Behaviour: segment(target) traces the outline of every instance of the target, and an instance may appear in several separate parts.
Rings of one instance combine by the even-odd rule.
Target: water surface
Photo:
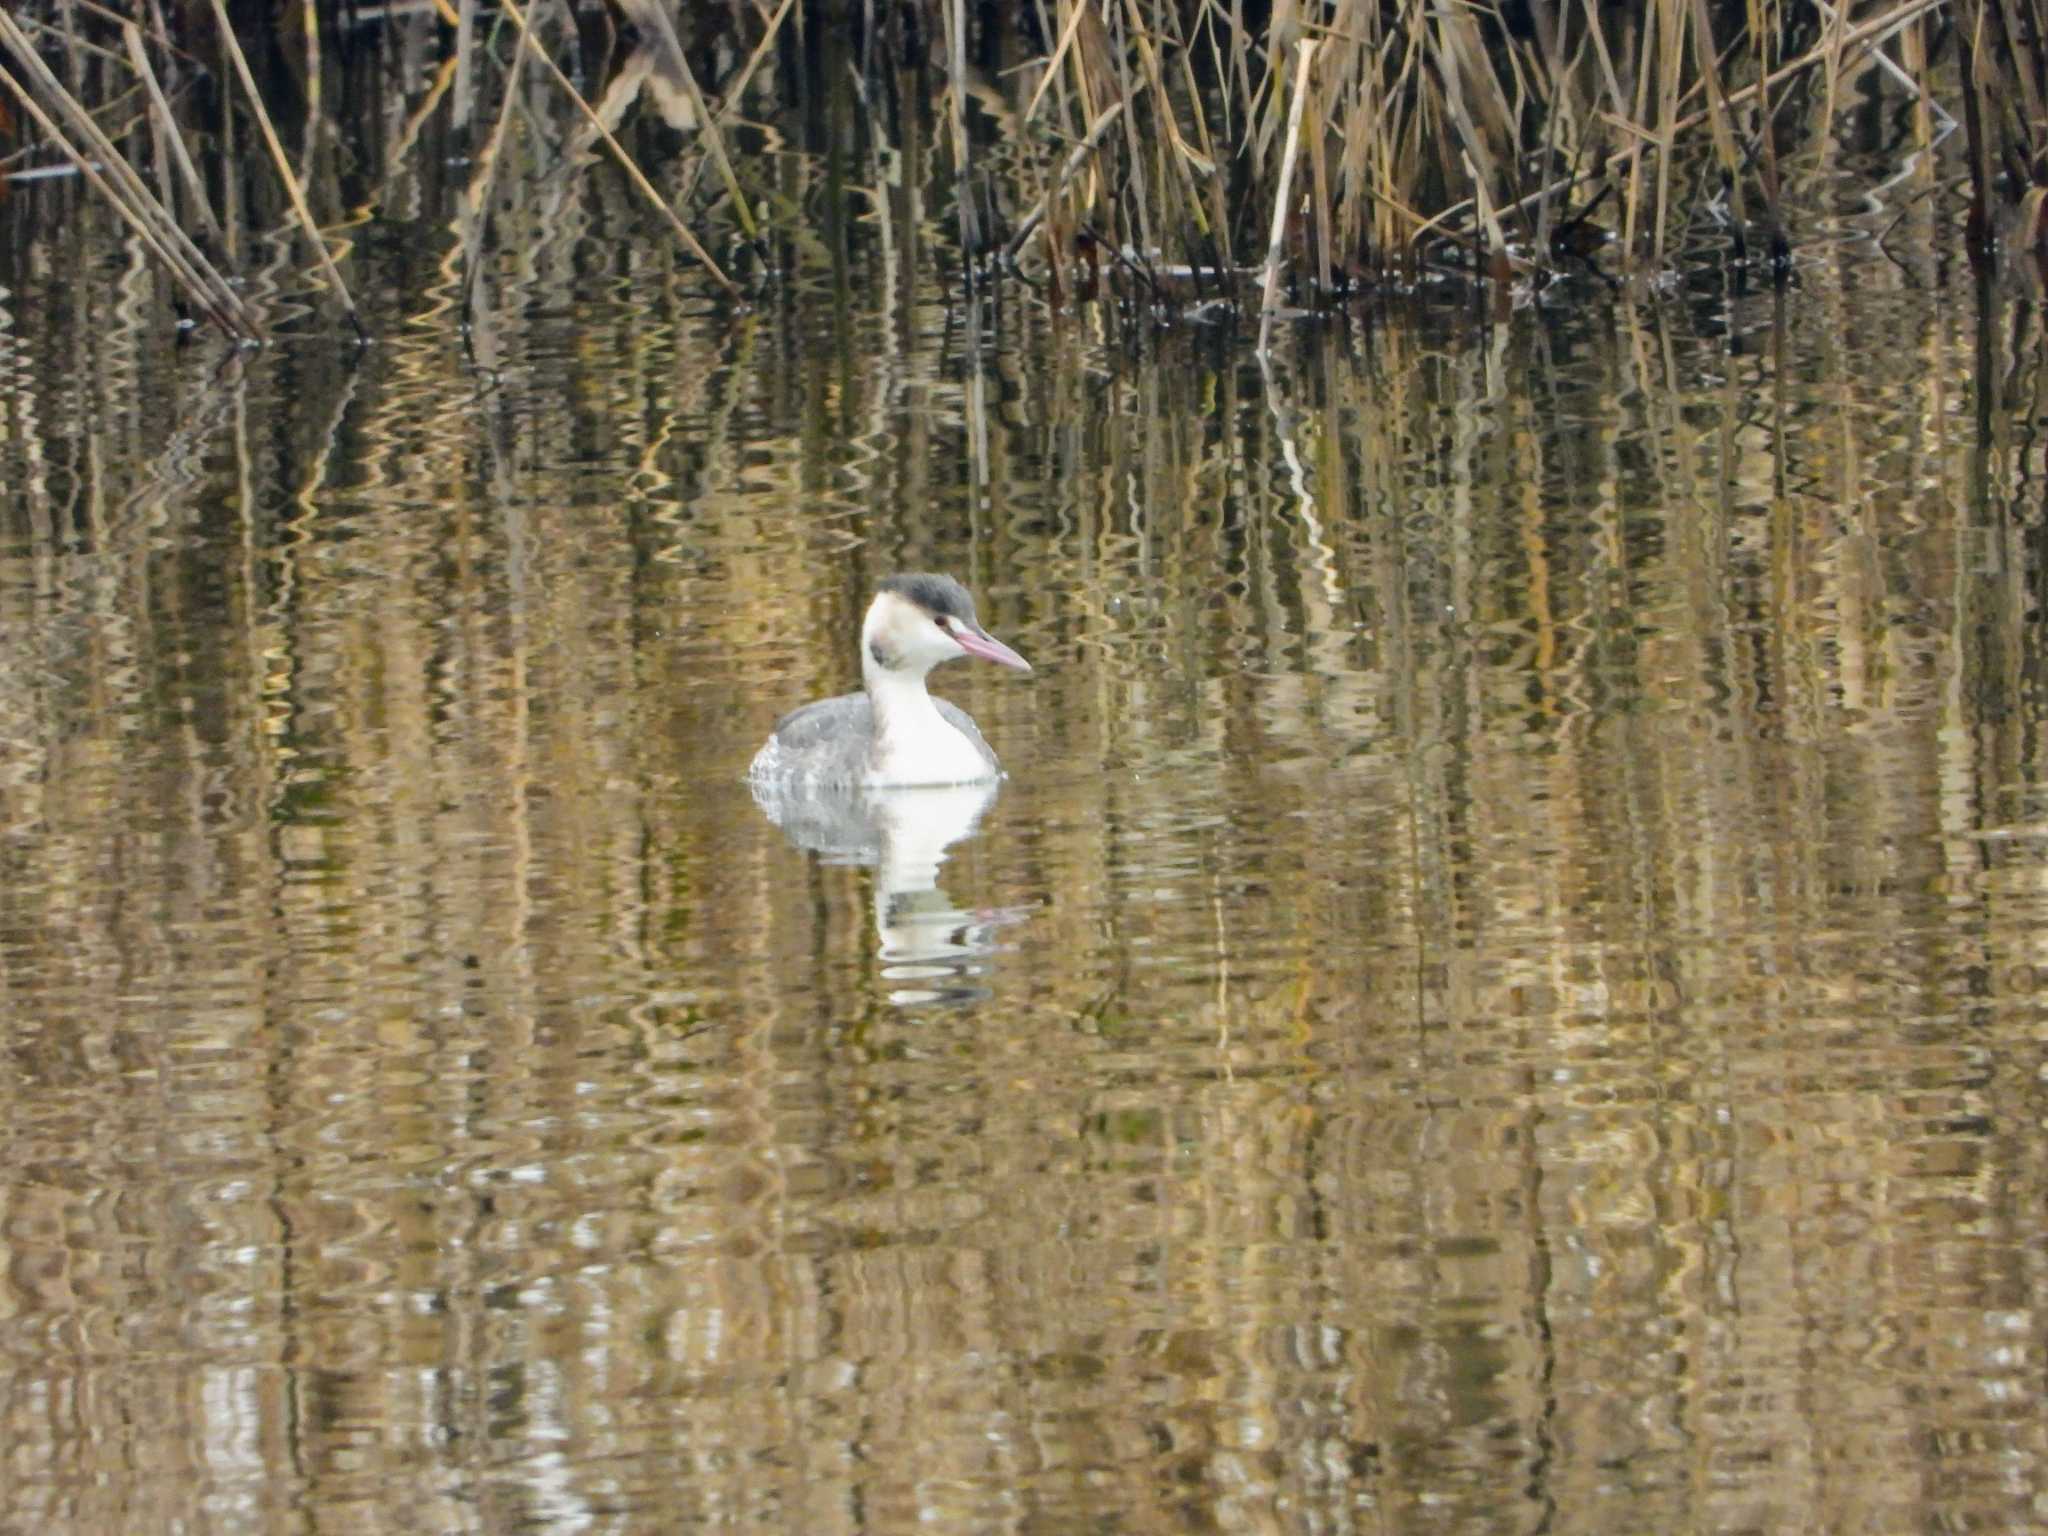
[[[0,1124],[0,1401],[9,1445],[0,1526],[24,1530],[1889,1531],[2026,1528],[2048,1517],[2041,1392],[2048,845],[2032,301],[1841,241],[1808,253],[1787,292],[1573,290],[1488,325],[1448,305],[1296,329],[1266,371],[1228,328],[1133,333],[1098,312],[971,305],[855,228],[745,313],[720,302],[603,181],[506,251],[465,334],[445,270],[454,185],[408,185],[353,235],[375,344],[359,351],[318,307],[257,354],[173,340],[143,258],[75,188],[35,186],[0,275]],[[940,671],[1011,770],[994,799],[910,795],[869,843],[807,850],[760,813],[740,774],[778,713],[855,680],[858,615],[876,578],[906,567],[952,571],[1037,672]]]

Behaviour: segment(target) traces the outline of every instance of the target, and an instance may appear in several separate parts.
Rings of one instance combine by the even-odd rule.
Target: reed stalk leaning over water
[[[233,340],[259,340],[262,331],[241,298],[104,133],[91,112],[53,73],[12,16],[0,11],[0,43],[13,50],[27,78],[21,79],[0,64],[0,80],[90,185],[110,203],[192,301]],[[52,110],[64,119],[76,142],[51,115]]]

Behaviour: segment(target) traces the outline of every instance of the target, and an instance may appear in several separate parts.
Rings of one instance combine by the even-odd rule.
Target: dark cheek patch
[[[891,655],[884,647],[879,639],[871,641],[869,647],[870,654],[876,664],[886,669],[893,666]]]

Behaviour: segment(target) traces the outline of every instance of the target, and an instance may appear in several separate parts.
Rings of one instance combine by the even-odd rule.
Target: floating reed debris
[[[789,154],[856,73],[847,122],[909,161],[922,208],[951,228],[958,267],[971,286],[991,255],[1061,305],[1105,291],[1139,308],[1222,301],[1260,313],[1262,346],[1279,314],[1410,292],[1420,280],[1455,279],[1504,300],[1580,267],[1661,277],[1686,264],[1779,272],[1795,253],[1807,179],[1827,169],[1845,103],[1908,101],[1893,159],[1926,154],[1959,121],[1968,147],[1950,166],[1969,193],[1972,245],[2040,245],[2048,220],[2048,0],[1643,0],[1538,0],[1502,7],[1428,0],[1034,0],[1028,7],[987,0],[789,0],[707,8],[670,0],[557,0],[539,25],[520,0],[438,0],[348,13],[347,49],[402,36],[410,69],[386,72],[397,91],[437,49],[456,86],[440,109],[458,131],[498,100],[496,146],[520,130],[561,136],[541,152],[598,139],[642,200],[727,295],[740,290],[709,253],[722,242],[793,249],[812,239],[816,201],[790,195]],[[100,163],[100,179],[196,303],[240,326],[239,299],[174,228],[173,184],[185,223],[221,243],[203,168],[193,165],[149,56],[174,47],[199,67],[204,39],[178,35],[208,17],[329,285],[356,312],[271,116],[282,99],[306,115],[309,142],[349,140],[321,83],[345,24],[335,9],[276,0],[273,14],[305,23],[304,87],[263,90],[247,42],[271,0],[167,11],[144,44],[133,25],[59,0],[17,0],[12,11],[43,13],[33,37],[11,23],[0,42],[20,63],[7,88],[32,91],[74,153]],[[74,44],[103,105],[134,82],[176,177],[145,201],[85,102],[66,107],[32,54]],[[664,125],[683,142],[669,165],[646,163],[653,140],[613,132],[652,78],[679,103]],[[521,61],[543,65],[576,117],[510,108]],[[481,261],[486,244],[473,223],[461,259]]]

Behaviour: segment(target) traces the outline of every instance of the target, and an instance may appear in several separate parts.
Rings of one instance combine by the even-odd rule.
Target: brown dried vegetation
[[[1589,262],[1610,278],[1656,277],[1699,260],[1783,268],[1801,236],[1785,185],[1828,164],[1837,118],[1875,90],[1906,111],[1920,150],[1964,126],[1971,249],[2041,244],[2048,87],[2048,0],[1648,0],[1527,0],[1493,6],[1402,0],[1035,0],[1025,7],[936,0],[583,5],[480,0],[342,7],[138,1],[119,9],[42,0],[0,16],[0,103],[19,103],[26,141],[6,164],[69,162],[123,212],[195,312],[236,338],[260,338],[264,323],[231,283],[233,250],[255,232],[224,229],[209,204],[204,162],[260,146],[328,292],[355,318],[331,233],[344,211],[310,207],[302,183],[311,145],[349,137],[320,92],[325,55],[396,38],[435,63],[430,90],[392,70],[393,105],[417,128],[434,111],[474,133],[475,205],[484,207],[505,133],[556,129],[572,151],[602,146],[689,260],[738,297],[767,228],[804,210],[777,195],[776,134],[761,129],[764,94],[801,108],[848,85],[817,41],[828,30],[849,38],[861,132],[886,147],[937,141],[949,158],[962,280],[1027,281],[1059,304],[1115,293],[1145,303],[1256,302],[1266,318],[1451,277],[1507,295]],[[636,104],[681,137],[682,152],[655,166],[616,135]],[[514,108],[529,70],[574,110],[550,119]],[[273,120],[294,115],[306,148],[295,167]],[[247,55],[259,49],[274,68],[263,86]]]

